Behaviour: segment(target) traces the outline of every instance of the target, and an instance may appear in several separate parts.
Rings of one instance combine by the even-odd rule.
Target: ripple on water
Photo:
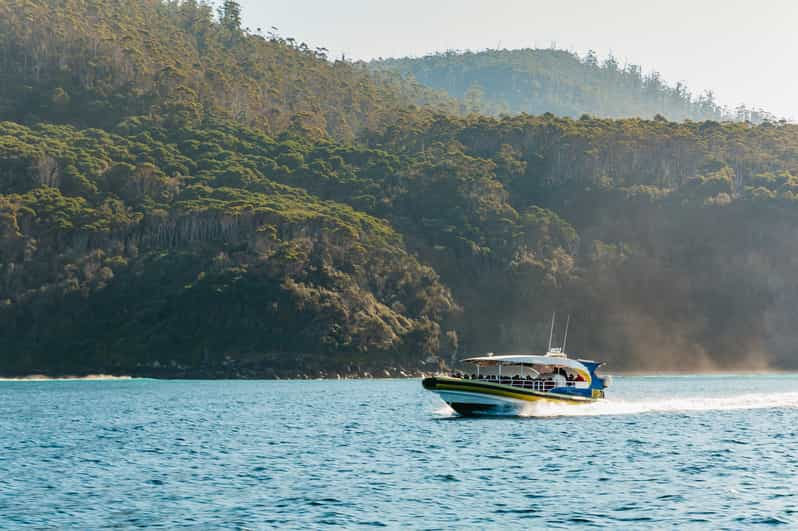
[[[112,381],[104,382],[1,382],[0,394],[0,529],[137,527],[250,528],[384,527],[393,528],[618,528],[631,529],[695,527],[736,529],[759,526],[798,527],[795,443],[798,423],[798,377],[784,375],[743,378],[618,378],[608,401],[581,409],[537,409],[531,419],[461,419],[413,381],[209,382]]]

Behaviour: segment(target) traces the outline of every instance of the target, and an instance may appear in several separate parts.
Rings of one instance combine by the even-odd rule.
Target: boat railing
[[[558,385],[554,380],[548,379],[536,379],[497,377],[483,377],[470,377],[466,375],[453,375],[454,377],[468,380],[472,380],[487,383],[506,385],[537,391],[550,391],[556,387],[576,387],[577,382],[568,380],[562,382]]]

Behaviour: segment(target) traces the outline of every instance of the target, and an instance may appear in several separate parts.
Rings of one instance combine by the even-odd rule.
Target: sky
[[[252,29],[277,27],[281,36],[292,37],[311,46],[327,48],[333,56],[367,60],[379,57],[420,56],[437,51],[466,49],[548,47],[552,45],[582,54],[592,48],[603,58],[612,52],[620,61],[643,65],[644,71],[658,70],[670,84],[683,80],[695,95],[710,88],[720,103],[733,108],[739,104],[760,107],[780,117],[798,119],[798,41],[795,25],[798,20],[798,0],[395,0],[242,0],[244,25]]]

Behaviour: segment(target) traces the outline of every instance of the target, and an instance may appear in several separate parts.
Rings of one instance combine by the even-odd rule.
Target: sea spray
[[[523,410],[520,416],[527,417],[595,416],[604,415],[631,415],[653,413],[665,413],[732,410],[774,408],[798,408],[798,392],[786,392],[782,393],[754,393],[735,396],[717,397],[692,396],[669,399],[665,398],[633,400],[615,399],[611,398],[584,405],[559,404],[551,402],[532,403]]]

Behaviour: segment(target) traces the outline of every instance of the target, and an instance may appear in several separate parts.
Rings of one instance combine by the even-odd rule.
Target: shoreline
[[[611,371],[604,371],[608,374],[614,376],[631,377],[650,377],[654,376],[661,377],[677,377],[700,376],[752,376],[779,375],[798,374],[798,369],[756,369],[732,368],[727,370],[679,371],[667,371],[669,370],[655,371],[625,370]]]
[[[63,374],[49,374],[40,372],[29,374],[0,374],[0,383],[9,382],[81,381],[128,381],[145,379],[150,380],[199,380],[284,381],[337,380],[360,380],[415,379],[424,378],[439,373],[439,371],[404,370],[390,371],[386,369],[382,371],[367,371],[344,374],[338,373],[324,375],[296,373],[289,375],[269,374],[220,374],[216,371],[211,371],[213,375],[203,371],[177,371],[173,374],[168,371],[158,371],[154,373],[147,371],[132,371],[125,373],[116,373],[101,372],[82,374],[77,373]],[[615,371],[606,373],[616,377],[684,377],[707,376],[724,377],[747,376],[789,375],[798,374],[798,370],[748,370],[737,369],[728,371],[700,371],[696,372],[678,371]]]
[[[71,375],[55,376],[51,376],[44,374],[31,374],[22,376],[4,376],[0,375],[0,382],[26,382],[49,381],[103,381],[126,380],[136,379],[135,377],[127,375],[91,374],[83,376]]]
[[[76,371],[52,372],[43,371],[6,373],[0,372],[0,382],[80,381],[105,381],[142,379],[165,380],[280,380],[325,380],[414,379],[430,376],[439,371],[433,370],[409,369],[392,367],[370,370],[345,370],[335,371],[313,370],[309,371],[264,369],[257,370],[227,367],[217,368],[199,368],[195,369],[182,367],[175,369],[171,368],[122,370],[109,370],[85,372]]]

